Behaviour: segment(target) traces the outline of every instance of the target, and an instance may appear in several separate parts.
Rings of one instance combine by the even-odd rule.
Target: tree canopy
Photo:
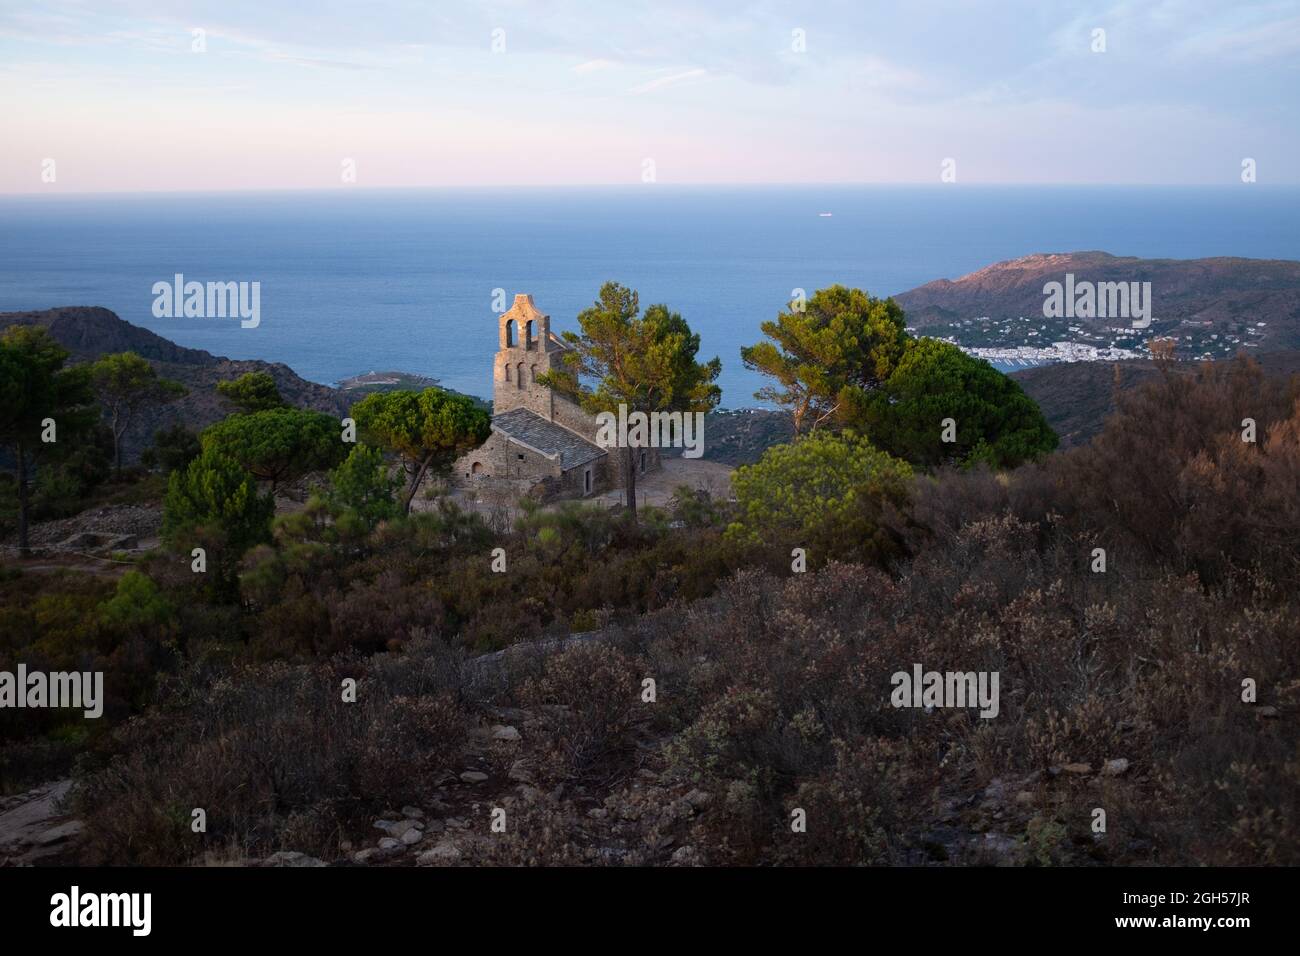
[[[141,460],[146,467],[157,467],[167,474],[186,465],[201,453],[202,447],[198,434],[186,425],[179,423],[175,423],[167,427],[156,430],[153,437],[153,444],[142,453]]]
[[[338,513],[351,512],[369,529],[373,529],[379,522],[396,517],[400,510],[394,497],[404,483],[400,476],[391,476],[380,449],[358,442],[343,462],[330,473],[330,487],[325,499],[331,508]]]
[[[798,302],[761,327],[770,340],[740,350],[745,364],[775,380],[755,394],[790,411],[797,435],[825,427],[835,429],[852,428],[866,435],[875,446],[919,466],[983,462],[995,467],[1009,467],[1054,449],[1058,440],[1035,404],[1012,379],[946,341],[908,336],[903,311],[892,299],[879,300],[862,291],[837,285],[817,291],[801,309]]]
[[[313,471],[328,469],[336,465],[346,456],[348,449],[341,439],[341,427],[338,420],[324,413],[284,407],[231,416],[210,426],[201,435],[203,449],[215,449],[235,461],[257,479],[269,482],[273,495],[280,484],[293,481]]]
[[[269,373],[260,371],[246,373],[236,379],[219,382],[216,387],[219,395],[235,406],[238,413],[251,413],[284,407],[288,404],[283,399],[273,378]]]
[[[159,377],[153,366],[136,353],[122,352],[103,356],[91,365],[90,373],[93,386],[108,419],[113,441],[114,469],[121,472],[122,438],[134,415],[140,408],[147,405],[168,403],[176,400],[186,393],[185,387],[179,383]]]
[[[249,547],[269,539],[270,522],[274,514],[274,499],[269,495],[259,495],[254,478],[233,459],[215,447],[209,447],[186,467],[172,473],[164,503],[163,540],[181,551],[192,549],[198,542],[215,543],[224,555],[221,565],[228,570]]]
[[[14,325],[0,337],[0,442],[13,456],[18,503],[18,543],[20,554],[30,555],[28,535],[30,467],[39,461],[75,441],[93,426],[97,415],[90,386],[89,370],[84,366],[64,367],[69,354],[43,327]]]
[[[903,310],[891,299],[879,300],[860,290],[837,285],[816,291],[805,303],[791,302],[775,321],[764,321],[760,329],[771,340],[740,349],[744,366],[759,371],[775,380],[774,384],[762,387],[754,396],[790,410],[797,434],[834,422],[848,404],[861,402],[863,396],[891,374],[907,343]]]
[[[986,361],[970,356],[951,343],[926,338],[909,341],[902,359],[882,386],[854,408],[849,417],[880,447],[915,464],[929,467],[947,463],[971,464],[982,462],[997,468],[1011,467],[1055,449],[1058,439],[1035,404],[1014,380],[996,370]],[[950,435],[953,441],[945,441],[945,419],[951,419]]]
[[[717,406],[721,392],[715,381],[722,367],[718,357],[704,363],[696,361],[701,339],[680,315],[662,304],[649,306],[641,315],[638,292],[614,282],[604,283],[594,304],[578,315],[580,333],[566,332],[562,336],[569,349],[563,356],[564,366],[538,377],[540,382],[575,400],[588,414],[616,413],[621,404],[630,412],[667,411],[706,412]],[[628,507],[635,514],[636,507],[634,448],[626,447],[622,456]]]
[[[402,459],[408,476],[407,486],[402,503],[402,513],[409,513],[411,502],[427,472],[446,472],[458,457],[480,446],[490,434],[491,418],[470,396],[452,394],[435,386],[419,392],[402,390],[374,393],[352,406],[351,413],[364,439],[397,455]]]

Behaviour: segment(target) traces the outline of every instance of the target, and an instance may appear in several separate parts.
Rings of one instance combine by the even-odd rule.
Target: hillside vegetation
[[[482,403],[433,387],[372,391],[335,410],[336,394],[263,366],[209,381],[234,363],[178,348],[103,313],[39,313],[0,334],[0,438],[13,457],[0,491],[18,543],[0,566],[0,670],[103,672],[103,718],[45,707],[0,710],[0,794],[73,777],[73,807],[86,829],[67,854],[88,863],[165,864],[310,858],[336,864],[1294,864],[1300,862],[1300,759],[1294,729],[1300,695],[1300,379],[1292,356],[1190,365],[1161,350],[1153,363],[1027,372],[1025,388],[950,344],[909,333],[898,303],[835,285],[783,310],[741,356],[771,379],[765,393],[790,413],[710,412],[737,467],[724,494],[682,486],[665,506],[610,510],[583,500],[469,512],[447,491],[448,465],[490,433]],[[626,307],[582,326],[620,396],[654,380],[662,407],[678,396],[712,409],[718,361],[694,362],[698,338],[668,306]],[[112,462],[134,402],[168,415],[200,391],[183,415],[213,415],[201,428],[169,427],[136,444],[144,465]],[[124,349],[92,363],[87,328]],[[607,283],[602,301],[636,304],[634,291]],[[57,413],[59,441],[38,438]]]
[[[1300,576],[1300,390],[1243,360],[1180,374],[1168,368],[1119,400],[1118,413],[1090,444],[997,474],[978,468],[885,476],[874,467],[828,474],[844,510],[822,531],[792,515],[757,538],[728,530],[769,495],[786,493],[781,470],[760,461],[734,505],[683,492],[668,514],[644,508],[639,520],[573,506],[531,513],[504,536],[453,507],[370,525],[332,518],[328,501],[277,519],[272,538],[241,561],[235,599],[215,593],[187,564],[158,552],[115,584],[72,576],[51,580],[11,571],[3,583],[0,654],[53,668],[92,663],[109,671],[108,720],[85,741],[79,790],[91,861],[171,863],[296,851],[369,863],[1300,863],[1300,759],[1292,726],[1300,699],[1300,600],[1291,584]],[[891,675],[919,664],[937,671],[998,672],[1003,690],[996,719],[970,709],[902,710],[891,704]],[[49,711],[6,724],[6,774],[25,769],[68,743]],[[481,658],[484,651],[581,632],[588,638],[544,653]],[[185,826],[191,806],[208,808],[205,835]],[[488,830],[488,808],[506,809],[506,835]],[[510,573],[492,572],[491,548],[504,547]],[[1258,441],[1242,441],[1242,418],[1257,420]],[[357,681],[356,704],[339,691],[346,678]],[[807,549],[807,571],[790,560],[793,548]],[[796,810],[807,820],[806,833],[790,829]]]

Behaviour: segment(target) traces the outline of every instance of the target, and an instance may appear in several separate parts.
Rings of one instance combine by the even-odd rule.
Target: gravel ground
[[[30,544],[35,548],[46,548],[59,544],[75,534],[89,532],[118,535],[137,535],[141,541],[159,536],[162,522],[162,505],[145,505],[133,504],[110,506],[89,510],[68,518],[33,524],[29,530]],[[1,542],[7,550],[17,547],[17,535],[10,535]]]

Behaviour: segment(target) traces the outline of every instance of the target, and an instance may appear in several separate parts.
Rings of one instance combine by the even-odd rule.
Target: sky
[[[495,2],[163,0],[0,2],[0,194],[605,184],[906,183],[1030,183],[1237,184],[1249,159],[1259,183],[1300,184],[1300,2],[930,0],[787,3],[722,0]]]

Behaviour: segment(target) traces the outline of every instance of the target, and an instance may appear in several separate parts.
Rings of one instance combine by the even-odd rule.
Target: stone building
[[[464,488],[505,485],[520,496],[527,494],[542,500],[584,497],[623,487],[621,449],[605,449],[596,444],[597,427],[595,419],[574,402],[536,381],[543,373],[561,367],[567,347],[551,330],[550,317],[537,309],[530,294],[517,294],[511,308],[499,317],[499,346],[493,362],[493,414],[490,438],[480,447],[457,461],[453,474]],[[641,474],[661,467],[657,448],[637,449],[636,464]]]

